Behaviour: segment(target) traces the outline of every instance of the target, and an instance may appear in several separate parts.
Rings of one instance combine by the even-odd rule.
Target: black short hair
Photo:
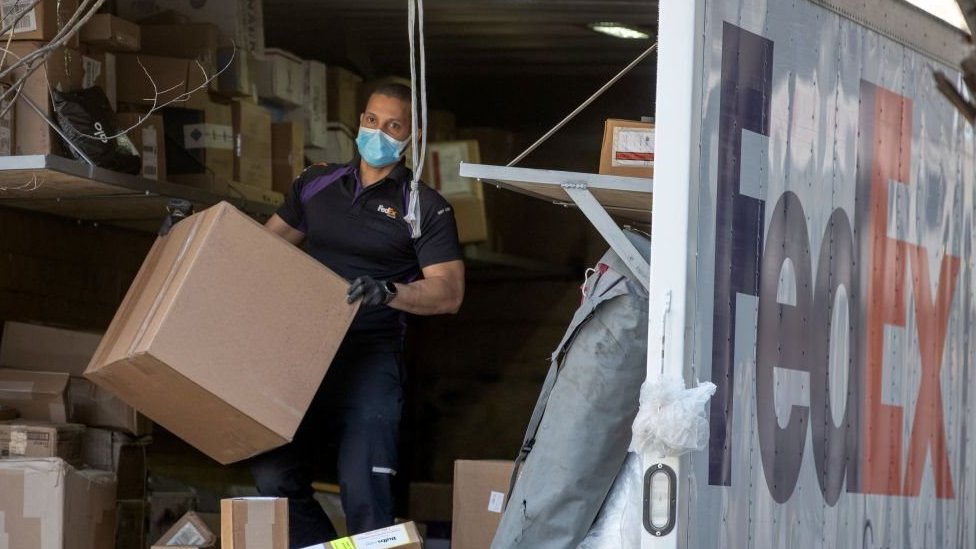
[[[402,100],[408,103],[412,102],[412,91],[409,86],[399,83],[385,83],[374,89],[371,95],[378,94]]]

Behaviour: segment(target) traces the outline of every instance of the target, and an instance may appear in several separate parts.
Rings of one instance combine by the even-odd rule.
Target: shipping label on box
[[[324,549],[420,549],[422,545],[420,536],[413,522],[408,522],[332,541],[325,545]]]
[[[600,160],[599,174],[648,178],[653,177],[654,153],[654,124],[644,122],[612,119],[608,119],[605,123],[604,134]]]
[[[84,425],[72,424],[53,424],[37,422],[27,422],[16,421],[0,423],[0,457],[7,458],[13,457],[30,458],[57,457],[61,458],[73,465],[80,465],[82,461],[82,437],[85,430]]]
[[[286,498],[231,498],[221,500],[221,545],[223,549],[288,549],[288,507]]]
[[[14,40],[33,40],[48,41],[55,38],[65,23],[69,21],[78,9],[78,0],[39,0],[36,4],[31,0],[0,0],[0,16],[2,16],[3,26],[13,25],[12,31]],[[79,42],[77,34],[69,39],[68,45],[76,48]],[[8,38],[4,33],[3,38]]]
[[[478,141],[457,141],[454,142],[428,143],[423,179],[427,183],[436,189],[444,196],[455,195],[463,195],[476,196],[480,195],[480,184],[473,179],[461,177],[459,171],[461,162],[475,163],[479,162]]]
[[[217,124],[201,123],[199,124],[189,124],[183,126],[183,144],[185,149],[201,149],[206,148],[228,150],[234,150],[234,144],[233,129],[231,125]]]
[[[194,511],[189,511],[174,524],[160,539],[155,542],[153,546],[174,546],[211,547],[216,543],[217,537],[203,520]]]

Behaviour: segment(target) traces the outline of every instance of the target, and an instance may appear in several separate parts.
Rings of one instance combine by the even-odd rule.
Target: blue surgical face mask
[[[360,127],[356,142],[361,157],[370,167],[379,168],[388,166],[399,161],[401,155],[408,145],[408,140],[397,140],[378,129]]]

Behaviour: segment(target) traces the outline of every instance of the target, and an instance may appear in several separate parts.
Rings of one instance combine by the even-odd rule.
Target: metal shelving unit
[[[483,183],[494,185],[560,205],[578,207],[643,285],[648,288],[650,266],[626,236],[611,215],[637,222],[649,224],[651,215],[653,180],[651,179],[489,165],[462,163],[460,167],[460,176],[480,179]]]
[[[240,197],[230,196],[204,189],[161,181],[156,181],[92,166],[83,162],[52,155],[29,155],[0,157],[0,206],[19,208],[93,222],[147,231],[156,231],[166,214],[166,203],[173,198],[189,199],[198,211],[221,201],[228,201],[259,220],[269,217],[276,210],[277,206]]]

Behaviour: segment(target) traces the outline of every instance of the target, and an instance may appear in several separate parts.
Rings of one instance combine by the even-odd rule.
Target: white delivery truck
[[[660,0],[655,169],[652,212],[648,378],[680,375],[688,385],[711,380],[718,388],[706,408],[709,433],[706,448],[679,456],[643,456],[644,511],[640,527],[642,547],[799,549],[816,548],[976,548],[976,444],[972,433],[976,419],[976,311],[973,294],[976,199],[972,127],[936,89],[932,71],[942,70],[961,87],[958,64],[969,51],[962,33],[901,0]],[[587,214],[635,273],[643,268],[603,211],[627,206],[610,202],[623,195],[642,196],[636,182],[507,168],[463,166],[462,174],[496,180],[522,180],[522,190],[559,200],[539,185],[556,185]]]

